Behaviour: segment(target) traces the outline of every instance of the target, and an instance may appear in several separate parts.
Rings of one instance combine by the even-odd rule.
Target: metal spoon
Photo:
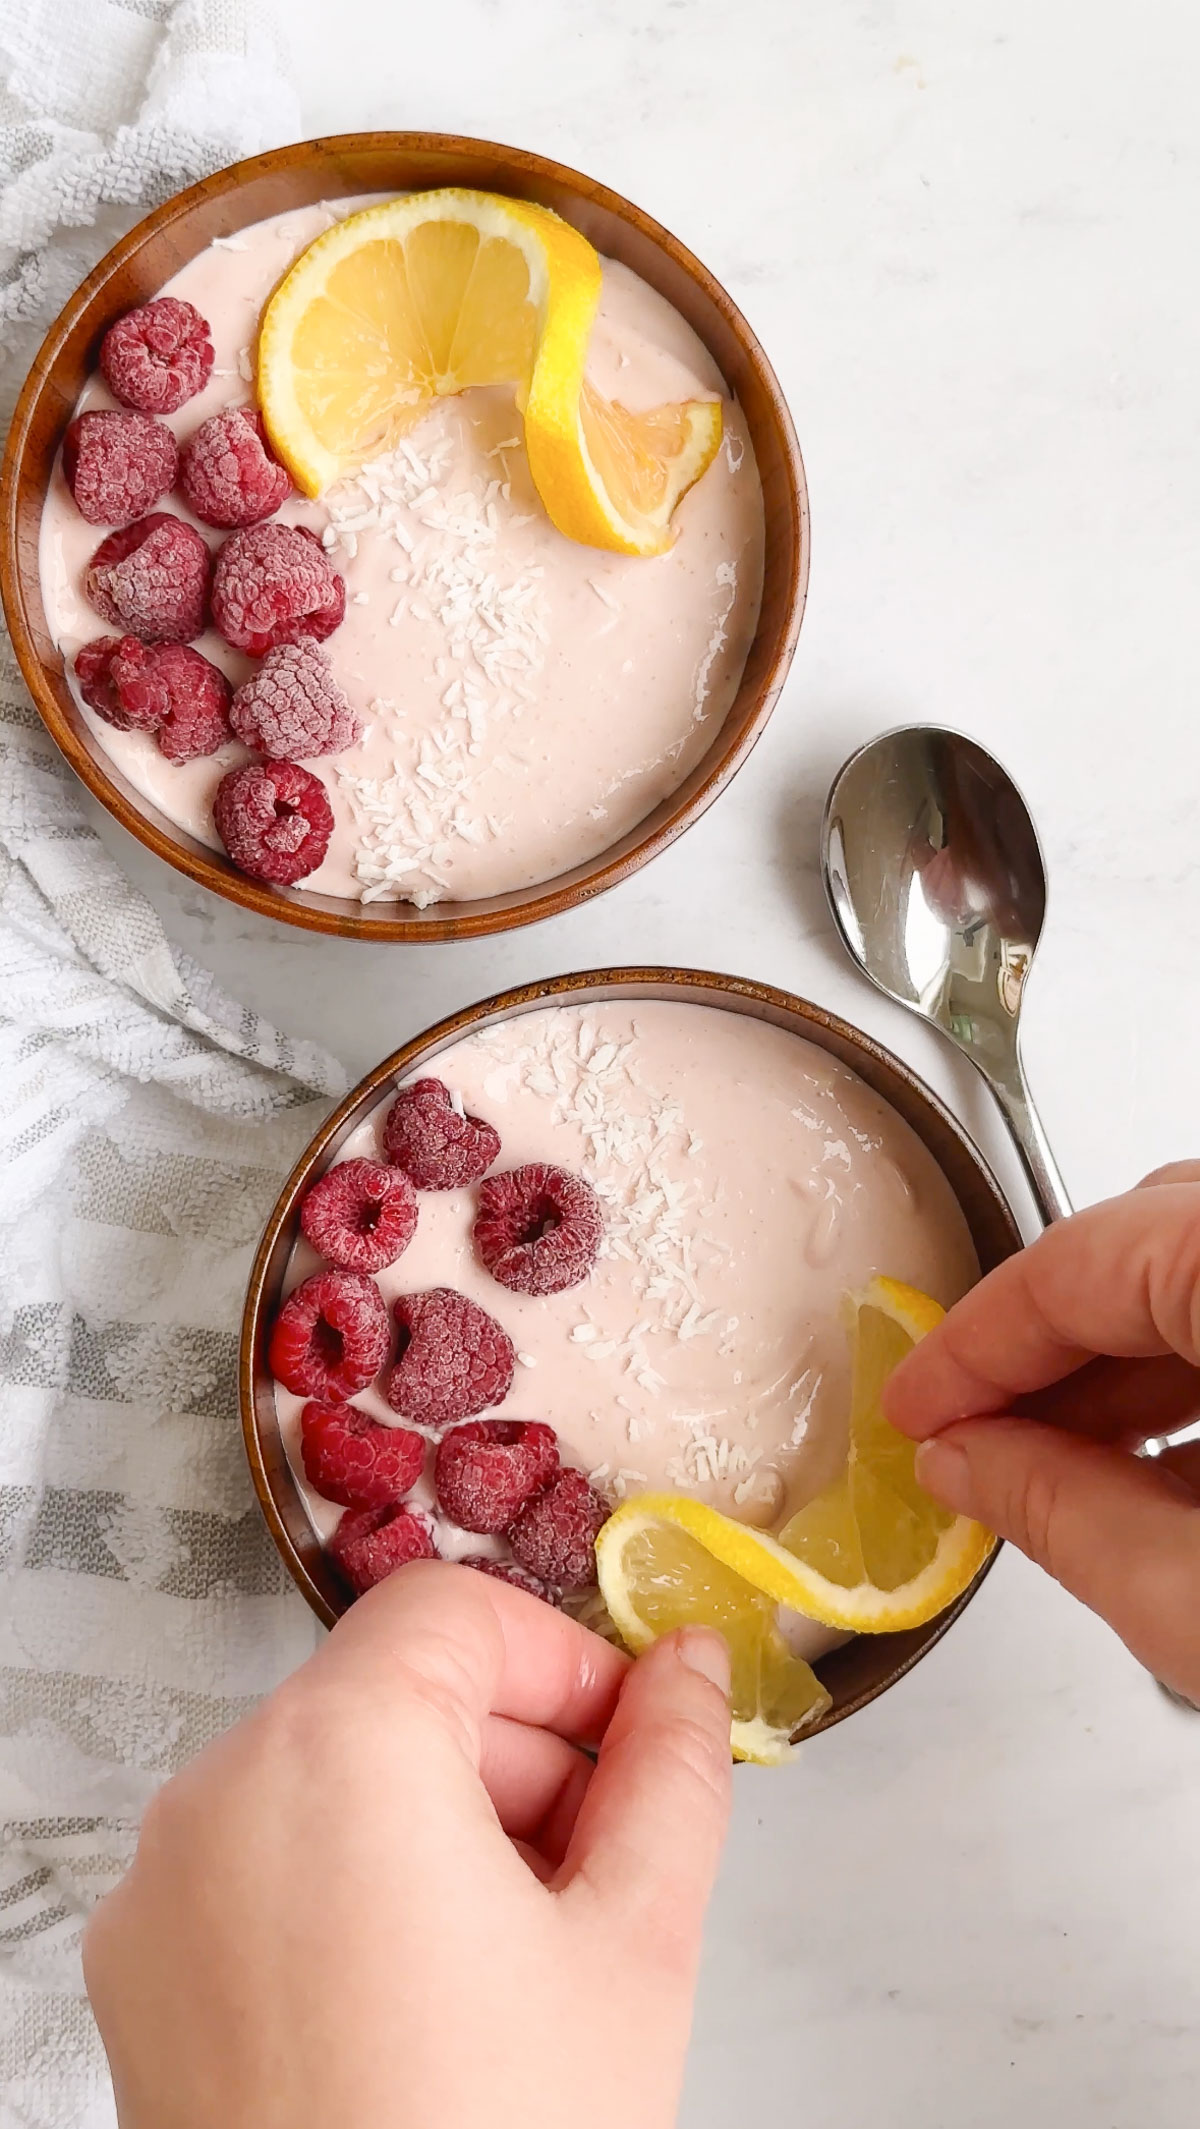
[[[1020,1055],[1019,1018],[1023,992],[1042,929],[1046,904],[1046,874],[1037,834],[1025,801],[1003,768],[978,743],[948,729],[922,726],[897,729],[872,740],[849,759],[832,783],[823,821],[822,867],[834,920],[851,957],[882,991],[946,1033],[979,1070],[996,1097],[1045,1222],[1069,1215],[1071,1202],[1030,1095]]]

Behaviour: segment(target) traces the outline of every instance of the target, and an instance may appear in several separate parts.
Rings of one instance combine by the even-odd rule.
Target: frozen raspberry
[[[543,1163],[533,1163],[484,1179],[479,1190],[479,1208],[473,1231],[478,1256],[495,1280],[514,1291],[542,1297],[580,1284],[596,1261],[603,1230],[602,1211],[594,1191],[584,1179]]]
[[[452,1429],[438,1447],[435,1465],[435,1484],[439,1502],[447,1517],[466,1531],[493,1534],[507,1530],[529,1499],[553,1478],[558,1469],[557,1438],[552,1428],[540,1422],[472,1421]],[[530,1572],[539,1572],[531,1562]]]
[[[84,700],[104,718],[121,729],[154,730],[161,751],[171,761],[184,762],[213,754],[232,737],[227,714],[231,691],[225,676],[195,649],[178,643],[148,646],[134,636],[101,638],[80,648],[74,665]]]
[[[80,513],[90,523],[122,527],[147,513],[175,484],[180,454],[172,431],[149,415],[125,410],[86,411],[70,423],[63,442],[63,473]]]
[[[154,661],[153,686],[165,696],[166,708],[155,733],[159,749],[167,759],[177,764],[212,755],[230,740],[229,708],[232,690],[224,674],[191,646],[169,644],[147,654]]]
[[[387,1308],[373,1280],[361,1274],[333,1268],[316,1273],[301,1283],[282,1305],[271,1334],[268,1361],[272,1374],[293,1394],[334,1402],[345,1400],[372,1382],[386,1359],[390,1340]]]
[[[506,1582],[550,1604],[555,1602],[554,1594],[539,1578],[529,1573],[513,1560],[494,1559],[480,1555],[475,1555],[463,1558],[460,1564]]]
[[[111,391],[124,405],[152,414],[171,414],[204,387],[213,366],[214,355],[209,324],[190,303],[173,297],[160,297],[123,315],[108,330],[101,344],[98,364]]]
[[[313,1248],[339,1267],[372,1273],[394,1262],[406,1249],[417,1227],[416,1193],[401,1171],[368,1158],[357,1158],[334,1166],[307,1191],[300,1208],[301,1229]]]
[[[345,582],[329,561],[319,540],[307,529],[274,523],[251,526],[230,536],[218,554],[213,582],[212,607],[214,623],[231,644],[258,657],[275,646],[298,641],[303,635],[322,641],[342,622],[345,609]]]
[[[96,638],[81,646],[74,661],[74,669],[83,701],[108,723],[119,730],[139,729],[153,730],[159,720],[159,707],[139,694],[127,701],[122,699],[112,672],[118,654],[126,644],[139,644],[137,638],[108,635]]]
[[[312,873],[323,860],[333,828],[333,813],[325,787],[310,771],[288,761],[234,768],[223,777],[213,800],[214,822],[231,859],[245,874],[275,884],[290,885]]]
[[[394,1409],[418,1425],[438,1430],[502,1402],[511,1385],[515,1362],[514,1347],[500,1323],[455,1289],[439,1288],[398,1297],[394,1311],[398,1331],[397,1358],[387,1385],[387,1399]]]
[[[595,1537],[612,1511],[580,1471],[568,1469],[560,1471],[518,1514],[508,1533],[515,1560],[533,1574],[559,1588],[580,1588],[596,1581]]]
[[[436,1549],[427,1520],[418,1513],[388,1506],[363,1509],[344,1513],[327,1548],[356,1594],[360,1595],[412,1560],[436,1557]]]
[[[388,1159],[403,1170],[419,1190],[446,1190],[465,1187],[479,1180],[500,1154],[500,1136],[491,1124],[455,1109],[448,1087],[435,1078],[425,1078],[401,1090],[387,1114],[383,1130],[383,1146]]]
[[[401,1502],[422,1473],[426,1444],[420,1435],[405,1428],[382,1425],[352,1404],[333,1404],[317,1401],[306,1404],[301,1415],[302,1454],[305,1473],[312,1486],[325,1499],[345,1506],[371,1508]]]
[[[90,604],[105,620],[140,637],[144,642],[189,641],[200,634],[205,626],[211,565],[208,548],[198,532],[170,513],[153,513],[109,535],[95,551],[85,574],[84,589]]]
[[[201,424],[183,447],[180,465],[180,483],[184,497],[197,518],[210,525],[223,528],[247,527],[271,516],[289,496],[292,485],[289,475],[269,451],[262,417],[251,407],[228,407]]]
[[[326,654],[310,639],[269,650],[257,672],[235,693],[231,713],[234,729],[247,745],[273,758],[300,760],[338,753],[355,744],[360,734],[360,725],[332,672]]]

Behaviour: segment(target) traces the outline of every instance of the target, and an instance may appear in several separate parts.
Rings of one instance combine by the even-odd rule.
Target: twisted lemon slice
[[[584,381],[587,348],[601,287],[601,263],[592,245],[567,223],[543,208],[503,196],[452,188],[399,198],[347,217],[309,246],[282,281],[263,313],[258,354],[258,391],[270,440],[301,490],[312,497],[389,445],[433,399],[481,385],[512,384],[522,413],[531,474],[551,521],[572,540],[632,555],[655,555],[671,546],[673,509],[714,458],[723,433],[720,402],[696,399],[635,414],[603,397]]]
[[[736,1756],[773,1764],[789,1756],[789,1739],[825,1712],[830,1698],[812,1670],[789,1652],[775,1620],[780,1605],[846,1632],[888,1632],[916,1626],[935,1616],[967,1587],[995,1544],[982,1526],[943,1510],[915,1484],[913,1444],[888,1424],[879,1403],[884,1381],[908,1351],[944,1314],[937,1302],[902,1283],[877,1277],[863,1293],[846,1300],[854,1355],[849,1454],[843,1475],[788,1521],[778,1540],[736,1521],[686,1494],[644,1495],[626,1501],[603,1527],[597,1540],[598,1581],[609,1613],[628,1646],[637,1651],[671,1628],[693,1623],[712,1626],[726,1635],[733,1657],[733,1739]]]

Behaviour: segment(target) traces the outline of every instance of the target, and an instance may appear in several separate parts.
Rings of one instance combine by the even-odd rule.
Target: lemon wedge
[[[713,462],[722,440],[723,420],[719,401],[692,400],[664,405],[639,414],[601,396],[585,380],[574,417],[563,421],[561,408],[531,394],[525,410],[526,447],[533,479],[552,522],[568,537],[580,543],[629,555],[652,556],[668,550],[673,540],[672,518],[679,502]]]
[[[775,1765],[791,1756],[793,1736],[816,1721],[832,1702],[810,1666],[790,1652],[776,1625],[776,1606],[760,1586],[738,1573],[725,1554],[738,1551],[737,1538],[756,1536],[686,1495],[635,1496],[617,1509],[598,1534],[596,1550],[599,1585],[608,1612],[626,1645],[636,1654],[673,1628],[699,1625],[713,1628],[726,1638],[732,1657],[732,1746],[735,1758]]]
[[[849,1456],[844,1474],[791,1518],[780,1534],[780,1545],[793,1555],[799,1579],[794,1604],[828,1625],[861,1632],[896,1632],[927,1622],[963,1592],[993,1549],[995,1540],[981,1525],[941,1508],[916,1484],[914,1443],[889,1425],[880,1406],[883,1384],[916,1342],[943,1319],[944,1310],[928,1296],[895,1280],[878,1278],[849,1302],[853,1355]]]
[[[512,385],[524,420],[530,471],[550,519],[574,541],[632,555],[656,555],[671,546],[673,510],[715,457],[723,431],[719,401],[691,400],[636,413],[606,399],[585,381],[586,355],[601,288],[600,257],[580,233],[546,209],[500,195],[452,188],[395,199],[347,217],[308,246],[275,291],[262,314],[257,388],[272,445],[303,493],[313,497],[392,443],[434,399],[482,385]]]

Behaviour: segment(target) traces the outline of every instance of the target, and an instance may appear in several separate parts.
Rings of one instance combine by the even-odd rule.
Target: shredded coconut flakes
[[[389,572],[390,582],[407,586],[388,615],[391,628],[410,620],[438,628],[437,648],[430,653],[433,676],[447,681],[440,697],[448,722],[419,740],[397,733],[396,771],[381,778],[334,765],[359,833],[354,863],[363,902],[396,897],[436,900],[451,890],[438,847],[451,854],[455,840],[478,847],[500,831],[494,815],[479,813],[471,801],[477,760],[491,720],[515,715],[518,696],[541,669],[549,636],[541,569],[507,572],[500,559],[505,526],[497,501],[498,483],[449,471],[454,440],[427,420],[330,492],[324,544],[355,557],[360,534],[392,539],[403,557]],[[516,437],[488,456],[518,445]]]

